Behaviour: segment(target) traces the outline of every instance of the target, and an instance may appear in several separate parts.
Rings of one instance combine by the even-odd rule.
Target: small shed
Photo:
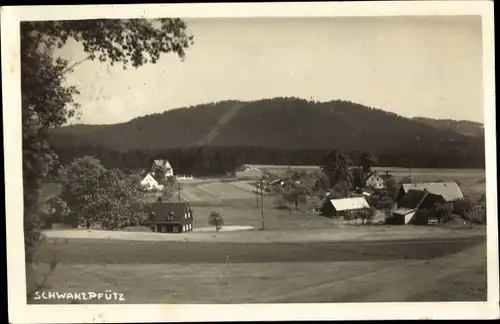
[[[171,233],[192,232],[193,230],[193,214],[188,202],[157,202],[150,205],[150,226],[153,232]]]
[[[361,210],[370,208],[369,204],[364,197],[349,197],[351,198],[331,199],[327,198],[323,205],[321,209],[322,215],[330,217],[336,217],[345,216],[345,211]]]

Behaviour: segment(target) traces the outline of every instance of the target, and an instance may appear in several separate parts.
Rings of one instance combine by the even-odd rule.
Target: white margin
[[[156,322],[184,321],[242,321],[366,319],[490,319],[499,317],[498,226],[496,168],[496,140],[494,56],[494,26],[493,1],[378,1],[372,2],[258,3],[221,4],[109,5],[1,7],[2,76],[3,100],[6,212],[8,275],[9,319],[13,323]],[[488,223],[487,228],[488,292],[488,302],[402,303],[277,304],[195,305],[26,305],[24,258],[22,252],[24,248],[22,213],[22,191],[21,110],[19,34],[19,22],[23,20],[57,20],[103,18],[131,18],[178,17],[182,18],[223,17],[291,17],[426,16],[431,15],[481,15],[483,23],[483,73],[484,91],[487,204]]]

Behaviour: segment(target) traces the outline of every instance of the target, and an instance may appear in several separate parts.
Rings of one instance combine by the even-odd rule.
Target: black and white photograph
[[[488,1],[400,2],[120,5],[2,7],[2,71],[9,310],[11,323],[50,323],[186,321],[499,318],[495,100],[494,96],[493,3]]]

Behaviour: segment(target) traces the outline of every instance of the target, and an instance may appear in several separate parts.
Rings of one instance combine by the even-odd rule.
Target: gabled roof
[[[450,201],[463,198],[463,195],[457,183],[453,182],[435,182],[431,183],[407,183],[401,185],[403,189],[406,193],[413,189],[416,190],[426,190],[432,194],[441,195],[446,201]]]
[[[331,204],[332,204],[336,211],[353,210],[359,209],[368,208],[370,207],[368,203],[364,197],[350,197],[352,198],[332,199],[330,200]]]
[[[400,207],[408,209],[415,209],[424,197],[425,196],[425,192],[421,190],[417,190],[411,189],[406,194],[400,202],[399,205]]]
[[[365,180],[368,180],[370,177],[375,176],[379,176],[376,171],[373,171],[369,173],[365,176]]]
[[[435,203],[443,203],[445,202],[444,198],[440,195],[435,194],[421,190],[416,190],[412,189],[408,191],[408,192],[399,203],[399,206],[403,208],[416,209],[416,208],[423,209],[428,209],[433,207]]]
[[[171,213],[174,217],[174,221],[180,221],[184,220],[184,215],[186,211],[190,209],[188,202],[156,202],[149,205],[148,211],[153,213],[151,221],[154,223],[161,222],[168,222],[168,217]]]
[[[168,167],[170,168],[171,166],[168,160],[160,159],[155,159],[154,158],[153,163],[155,166],[164,167]]]
[[[149,173],[141,180],[143,181],[147,178],[149,177],[156,181],[157,183],[158,181],[155,177],[153,173]]]
[[[414,211],[415,211],[415,209],[403,208],[399,208],[394,210],[393,209],[392,214],[400,215],[403,216],[408,214]]]

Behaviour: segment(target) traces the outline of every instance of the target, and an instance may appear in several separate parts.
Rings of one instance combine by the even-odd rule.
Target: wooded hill
[[[463,135],[452,128],[435,126],[422,120],[405,118],[395,114],[354,103],[340,100],[323,103],[294,98],[275,98],[249,102],[227,101],[171,110],[134,119],[126,123],[111,125],[79,125],[67,126],[52,130],[51,143],[57,151],[67,157],[93,151],[115,156],[120,154],[122,162],[136,155],[135,160],[141,156],[186,157],[193,152],[206,152],[195,155],[217,152],[218,159],[229,159],[228,153],[236,163],[319,164],[322,156],[331,149],[338,149],[355,155],[368,149],[379,157],[379,164],[388,166],[441,167],[484,167],[484,137]]]
[[[463,120],[439,119],[435,119],[420,117],[415,117],[411,119],[441,129],[446,129],[451,130],[458,133],[467,136],[484,137],[484,125],[480,123],[476,122]]]

